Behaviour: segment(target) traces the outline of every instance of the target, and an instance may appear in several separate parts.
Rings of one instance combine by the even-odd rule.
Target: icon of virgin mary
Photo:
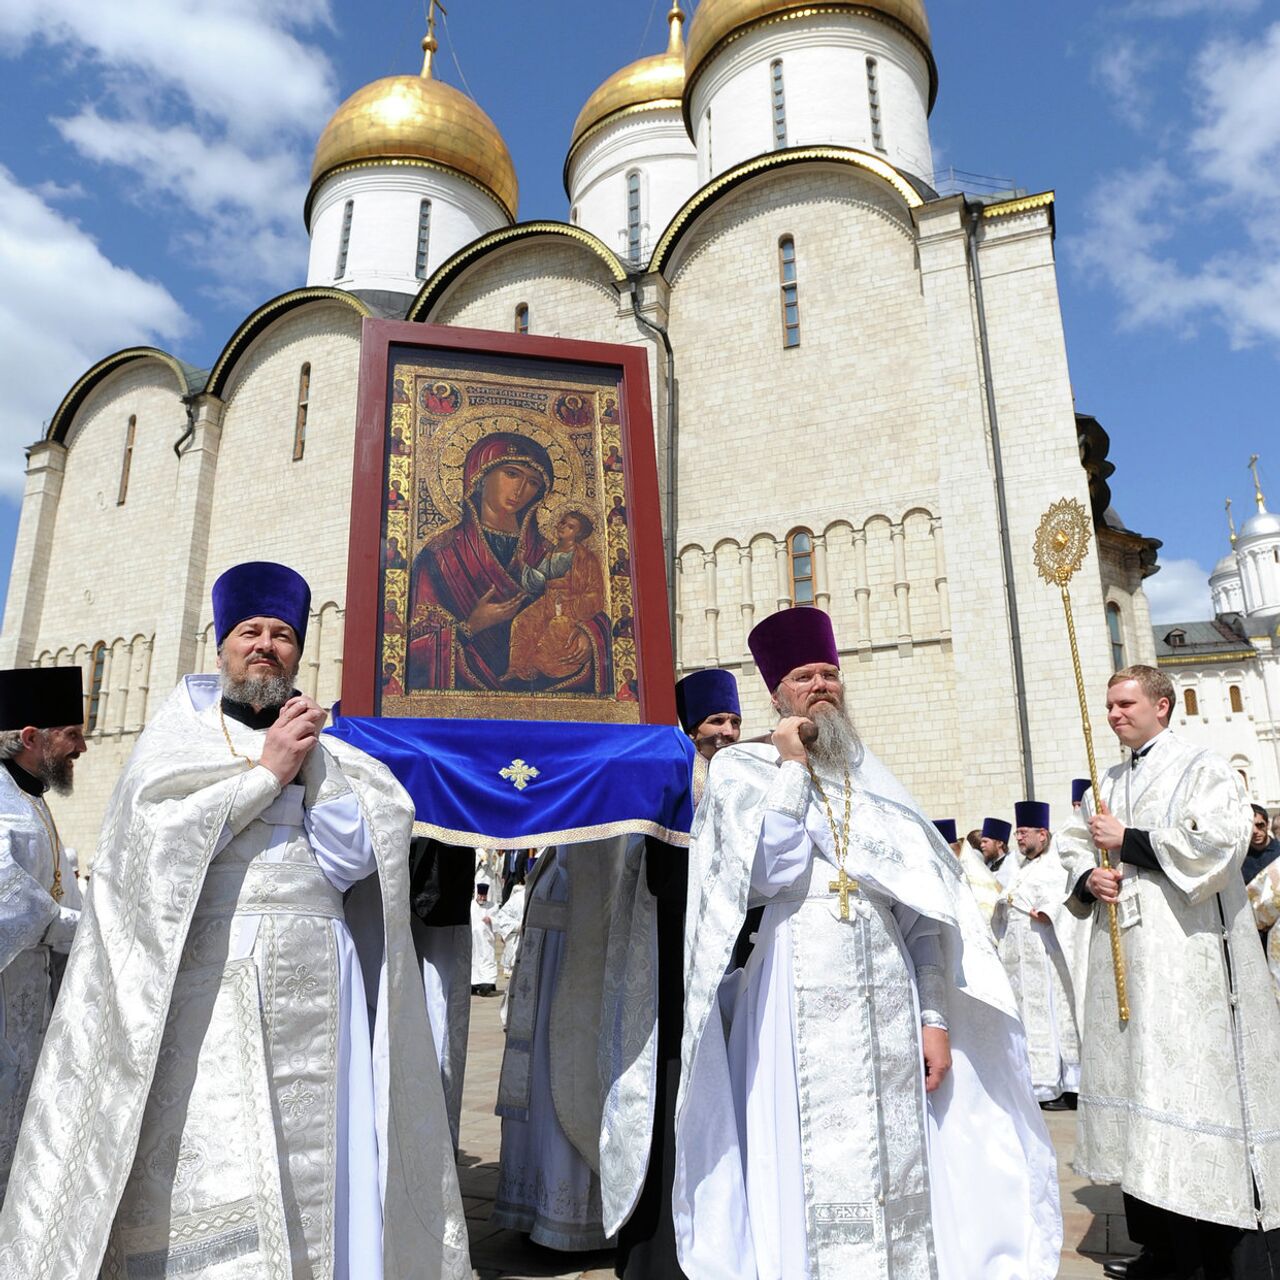
[[[435,535],[418,553],[412,565],[406,690],[565,691],[604,695],[612,693],[611,630],[606,613],[574,619],[580,636],[572,647],[579,660],[574,670],[551,676],[538,671],[511,672],[511,628],[518,615],[546,593],[548,581],[562,568],[555,549],[538,531],[536,507],[552,488],[553,466],[545,447],[518,432],[494,432],[483,437],[470,448],[463,467],[463,502],[459,522]]]

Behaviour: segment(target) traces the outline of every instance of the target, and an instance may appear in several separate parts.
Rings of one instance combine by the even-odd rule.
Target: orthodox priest
[[[0,1225],[0,1276],[5,1280],[92,1280],[96,1276],[332,1278],[470,1275],[465,1231],[439,1072],[421,1069],[435,1054],[409,932],[407,858],[413,807],[385,767],[342,742],[318,737],[326,712],[293,688],[309,616],[310,590],[298,574],[283,565],[257,561],[228,570],[213,585],[213,607],[220,676],[188,676],[169,696],[140,738],[104,817],[90,908],[82,922],[33,1086]],[[353,937],[344,917],[344,891],[377,876],[384,926],[373,941]]]
[[[79,920],[81,900],[74,870],[60,841],[46,793],[70,793],[75,761],[85,749],[81,667],[0,670],[0,849],[0,1204],[4,1201],[9,1172],[32,1079],[53,1008],[57,982]]]
[[[900,785],[860,742],[847,713],[838,652],[828,615],[814,607],[777,612],[754,628],[748,642],[781,718],[771,743],[729,747],[716,758],[693,830],[686,940],[687,997],[676,1133],[674,1208],[681,1266],[699,1280],[798,1280],[802,1277],[907,1275],[945,1280],[1047,1280],[1058,1272],[1061,1229],[1055,1158],[1034,1099],[1016,1004],[993,943],[952,854]],[[766,908],[746,968],[725,974],[744,915],[757,902]]]
[[[671,1205],[674,1174],[674,1120],[683,1028],[685,912],[688,882],[688,853],[651,838],[630,851],[614,901],[606,976],[601,1068],[606,1094],[600,1142],[600,1164],[605,1230],[618,1239],[616,1271],[625,1280],[672,1280],[680,1275]],[[695,671],[676,684],[677,715],[694,748],[691,779],[695,808],[702,799],[712,759],[741,736],[741,710],[737,680],[730,671],[715,668]]]
[[[999,901],[994,922],[999,952],[1014,991],[1025,1028],[1034,1090],[1045,1110],[1068,1110],[1076,1107],[1080,1070],[1080,1046],[1075,1007],[1074,987],[1069,959],[1075,919],[1062,904],[1062,886],[1065,872],[1056,850],[1051,847],[1049,804],[1025,800],[1015,804],[1016,838],[1022,860]]]
[[[1280,1274],[1280,1096],[1274,1085],[1280,1054],[1280,1018],[1240,872],[1249,838],[1249,806],[1236,772],[1215,753],[1179,740],[1168,728],[1176,695],[1170,679],[1155,668],[1137,665],[1115,672],[1107,687],[1108,722],[1130,758],[1110,769],[1084,800],[1079,818],[1058,837],[1074,883],[1072,910],[1093,916],[1075,1169],[1088,1180],[1122,1187],[1130,1237],[1144,1248],[1122,1273],[1134,1280],[1171,1276],[1191,1280],[1251,1280]],[[1116,903],[1127,977],[1129,1021],[1120,1021],[1112,965],[1107,903]],[[1111,852],[1113,868],[1095,866],[1094,846]]]

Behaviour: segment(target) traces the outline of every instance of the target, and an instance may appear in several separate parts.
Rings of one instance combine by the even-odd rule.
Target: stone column
[[[707,604],[704,611],[707,625],[708,647],[708,665],[715,667],[719,666],[719,648],[718,625],[719,611],[718,600],[717,563],[716,551],[704,552],[704,572]]]
[[[777,607],[779,611],[788,607],[792,604],[790,593],[791,589],[790,574],[789,551],[787,540],[775,540],[775,564],[777,572]]]
[[[154,636],[145,638],[142,642],[137,667],[138,680],[136,687],[136,696],[132,699],[133,717],[133,724],[129,727],[131,732],[141,732],[146,723],[148,708],[150,673],[154,643]]]
[[[870,591],[866,549],[866,527],[853,530],[854,566],[854,577],[857,623],[856,649],[861,660],[870,660],[872,653],[872,643],[870,609]]]
[[[31,662],[40,626],[46,589],[49,556],[68,451],[61,443],[43,440],[28,449],[25,485],[10,577],[2,631],[0,635],[0,667],[11,668]]]
[[[905,527],[902,522],[889,526],[893,548],[895,576],[894,589],[897,606],[899,632],[898,637],[899,653],[905,656],[911,652],[912,640],[909,598],[910,586],[907,574],[905,539]]]
[[[826,612],[830,612],[830,594],[827,571],[827,547],[825,534],[814,534],[812,538],[813,570],[813,578],[816,606]]]
[[[935,588],[938,596],[940,637],[944,640],[951,639],[951,623],[948,581],[946,571],[941,518],[932,518],[930,522],[930,534],[933,540],[935,556]]]
[[[754,625],[753,556],[751,542],[739,548],[739,562],[742,581],[742,591],[740,610],[743,628],[743,637],[742,654],[744,661],[752,661],[746,641]]]

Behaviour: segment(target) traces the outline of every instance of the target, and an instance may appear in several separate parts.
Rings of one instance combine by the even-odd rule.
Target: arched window
[[[712,133],[712,112],[709,106],[705,113],[705,127],[706,149],[708,176],[713,172]]]
[[[420,280],[426,280],[429,251],[431,215],[431,200],[423,199],[420,203],[417,244],[416,273],[416,278]]]
[[[97,727],[100,708],[106,656],[106,645],[100,642],[93,647],[91,658],[91,672],[86,719],[86,732],[92,733]]]
[[[880,97],[878,82],[878,65],[875,57],[867,57],[866,62],[867,86],[872,140],[873,146],[878,150],[885,150],[881,116]]]
[[[309,362],[302,364],[300,372],[292,460],[297,461],[303,459],[305,447],[311,373],[311,367]]]
[[[1240,686],[1234,684],[1229,687],[1229,701],[1232,713],[1244,713],[1244,706],[1242,692]]]
[[[627,253],[629,261],[633,264],[639,264],[642,246],[641,176],[638,170],[634,170],[627,174]]]
[[[1183,698],[1185,710],[1185,714],[1190,717],[1199,715],[1198,700],[1197,692],[1193,689],[1189,688],[1183,691]]]
[[[1111,653],[1114,671],[1120,671],[1126,664],[1120,610],[1119,606],[1113,602],[1106,606],[1106,615],[1111,647]]]
[[[346,273],[349,245],[353,216],[353,200],[349,200],[345,203],[339,248],[335,270],[335,279],[341,279]]]
[[[795,606],[810,605],[814,604],[813,560],[813,546],[812,535],[806,530],[797,530],[789,537],[789,556],[791,583],[791,598]]]
[[[779,264],[784,343],[784,348],[794,348],[800,346],[800,327],[798,305],[797,261],[794,241],[791,236],[783,236],[779,242]]]
[[[787,145],[787,135],[785,97],[782,59],[777,59],[771,65],[772,118],[773,128],[773,149],[784,149]]]
[[[514,332],[522,334],[528,334],[529,330],[529,306],[525,303],[521,303],[515,308],[514,319]]]
[[[570,220],[572,225],[578,225],[579,219],[579,209],[577,205],[573,205],[571,209]]]
[[[137,420],[136,415],[130,415],[127,425],[118,492],[117,505],[123,505],[126,500],[131,468],[132,453],[134,448]]]

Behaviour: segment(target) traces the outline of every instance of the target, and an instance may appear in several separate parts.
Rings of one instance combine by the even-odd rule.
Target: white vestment
[[[1038,1100],[1049,1101],[1079,1089],[1080,1049],[1073,981],[1066,949],[1057,933],[1056,912],[1074,921],[1062,904],[1062,885],[1066,872],[1052,847],[1038,857],[1027,860],[1014,873],[994,919],[998,949],[1019,1005],[1026,1035],[1033,1084]],[[1033,918],[1033,912],[1048,917],[1048,922]],[[1067,931],[1068,945],[1075,931]]]
[[[1274,1087],[1280,1054],[1280,1017],[1240,873],[1252,816],[1238,776],[1221,756],[1161,733],[1135,770],[1127,762],[1111,768],[1100,782],[1101,798],[1122,824],[1148,833],[1160,871],[1125,864],[1119,909],[1130,1018],[1119,1021],[1106,908],[1070,899],[1075,911],[1093,918],[1075,1169],[1097,1183],[1119,1183],[1127,1193],[1153,1206],[1196,1219],[1247,1229],[1280,1225],[1280,1091]],[[1095,800],[1090,792],[1076,821],[1060,833],[1059,844],[1071,884],[1095,862],[1087,825]],[[1255,1212],[1255,1187],[1262,1207]]]
[[[459,1280],[471,1272],[439,1074],[419,1069],[434,1053],[407,925],[407,856],[412,804],[385,768],[344,743],[324,737],[291,787],[233,754],[222,732],[216,677],[187,677],[142,735],[110,805],[95,865],[93,894],[72,953],[15,1159],[13,1191],[0,1219],[0,1276],[5,1280],[146,1276],[338,1280],[410,1274]],[[344,913],[343,893],[357,881],[380,886],[382,923],[363,970]],[[239,757],[260,758],[265,735],[228,718],[225,723]]]
[[[1247,893],[1257,927],[1265,936],[1265,946],[1268,966],[1277,998],[1280,1001],[1280,930],[1273,927],[1280,919],[1280,861],[1273,861],[1254,877],[1247,885]]]
[[[1001,893],[1000,884],[989,868],[979,852],[963,840],[958,857],[964,879],[972,893],[984,920],[990,925]]]
[[[513,969],[518,955],[525,901],[525,885],[521,883],[514,885],[507,901],[499,909],[494,919],[495,930],[504,943],[501,960],[502,967],[509,976]]]
[[[540,857],[528,883],[520,952],[510,985],[510,1004],[496,1112],[502,1117],[501,1167],[492,1223],[528,1233],[535,1242],[561,1250],[589,1250],[605,1245],[598,1172],[602,1095],[598,1064],[607,926],[607,903],[628,842],[622,838],[549,850]]]
[[[44,797],[31,795],[18,786],[7,769],[0,765],[0,1204],[4,1199],[11,1164],[32,1079],[53,1008],[57,957],[69,953],[80,914],[81,899],[76,877],[64,850],[52,849],[55,827]],[[51,897],[55,855],[59,858],[63,896],[61,904]]]
[[[491,903],[481,903],[473,899],[470,910],[471,914],[471,986],[495,985],[497,977],[497,967],[494,929],[492,918],[494,909]]]
[[[837,867],[829,824],[802,765],[780,762],[771,745],[737,745],[717,754],[694,826],[687,915],[685,1032],[676,1126],[675,1223],[681,1266],[700,1280],[799,1280],[803,1277],[923,1277],[949,1280],[1047,1280],[1058,1272],[1061,1235],[1055,1160],[1032,1090],[1017,1006],[985,925],[953,854],[898,784],[869,753],[855,762],[847,872],[858,883],[845,921],[830,886]],[[940,1015],[949,1027],[954,1068],[934,1095],[924,1091],[920,1022]],[[746,970],[724,975],[748,905],[766,906]],[[845,809],[843,786],[823,775],[823,784],[838,822]]]

